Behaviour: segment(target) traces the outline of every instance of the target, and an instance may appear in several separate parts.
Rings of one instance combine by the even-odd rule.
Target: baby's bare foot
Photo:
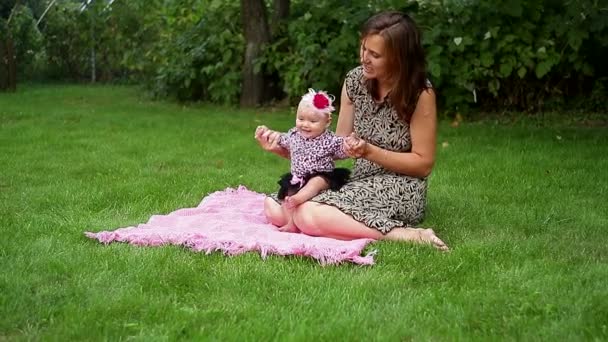
[[[284,232],[296,233],[300,231],[299,230],[293,223],[294,222],[290,222],[278,228],[279,231]]]
[[[292,209],[300,205],[303,201],[296,195],[292,196],[289,196],[285,197],[283,204],[284,205],[286,209]]]

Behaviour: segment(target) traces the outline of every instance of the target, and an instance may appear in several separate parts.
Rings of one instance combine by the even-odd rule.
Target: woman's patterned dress
[[[412,225],[421,221],[424,215],[427,183],[426,178],[420,179],[399,174],[389,171],[378,165],[365,159],[357,159],[351,176],[351,180],[338,191],[326,190],[311,200],[334,206],[369,227],[374,228],[385,234],[395,227],[403,227]],[[352,101],[355,115],[354,128],[357,136],[376,146],[392,151],[407,152],[411,150],[411,142],[409,124],[399,119],[397,113],[391,105],[385,101],[381,103],[376,102],[363,83],[363,76],[362,67],[357,67],[348,73],[345,81],[347,94]]]

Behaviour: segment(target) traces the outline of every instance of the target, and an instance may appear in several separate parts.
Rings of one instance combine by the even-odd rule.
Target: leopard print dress
[[[421,221],[424,215],[426,196],[427,182],[426,178],[416,178],[407,176],[389,171],[377,164],[361,158],[356,160],[350,180],[340,190],[334,191],[328,189],[315,196],[312,201],[334,206],[358,221],[385,234],[396,227],[405,227],[413,225]],[[399,119],[397,113],[392,106],[385,101],[379,103],[375,101],[363,83],[363,68],[359,66],[348,73],[345,80],[346,91],[353,104],[355,118],[354,123],[355,133],[368,142],[384,149],[401,152],[411,151],[411,142],[409,124]]]

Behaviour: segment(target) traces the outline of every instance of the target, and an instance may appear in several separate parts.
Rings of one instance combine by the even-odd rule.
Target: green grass
[[[378,251],[375,267],[344,265],[323,267],[310,258],[270,256],[264,261],[255,252],[229,258],[219,253],[207,255],[178,247],[144,248],[121,244],[103,245],[84,237],[83,232],[113,229],[147,221],[150,216],[197,205],[206,194],[242,184],[258,192],[276,191],[276,180],[288,167],[287,161],[263,152],[253,141],[253,130],[260,122],[281,130],[291,127],[293,119],[289,111],[241,110],[203,105],[184,106],[146,100],[131,87],[27,86],[15,94],[0,94],[0,268],[0,340],[252,340],[606,340],[608,336],[608,134],[605,127],[580,127],[562,124],[541,125],[525,120],[509,125],[486,122],[464,123],[455,129],[441,122],[436,167],[430,181],[428,211],[424,226],[433,226],[453,250],[444,254],[423,246],[384,242],[373,245]]]

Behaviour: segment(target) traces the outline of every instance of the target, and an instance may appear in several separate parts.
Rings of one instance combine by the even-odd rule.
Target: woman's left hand
[[[364,139],[358,138],[353,132],[349,136],[344,139],[345,151],[348,156],[355,158],[363,158],[367,155],[368,151],[368,144]]]

